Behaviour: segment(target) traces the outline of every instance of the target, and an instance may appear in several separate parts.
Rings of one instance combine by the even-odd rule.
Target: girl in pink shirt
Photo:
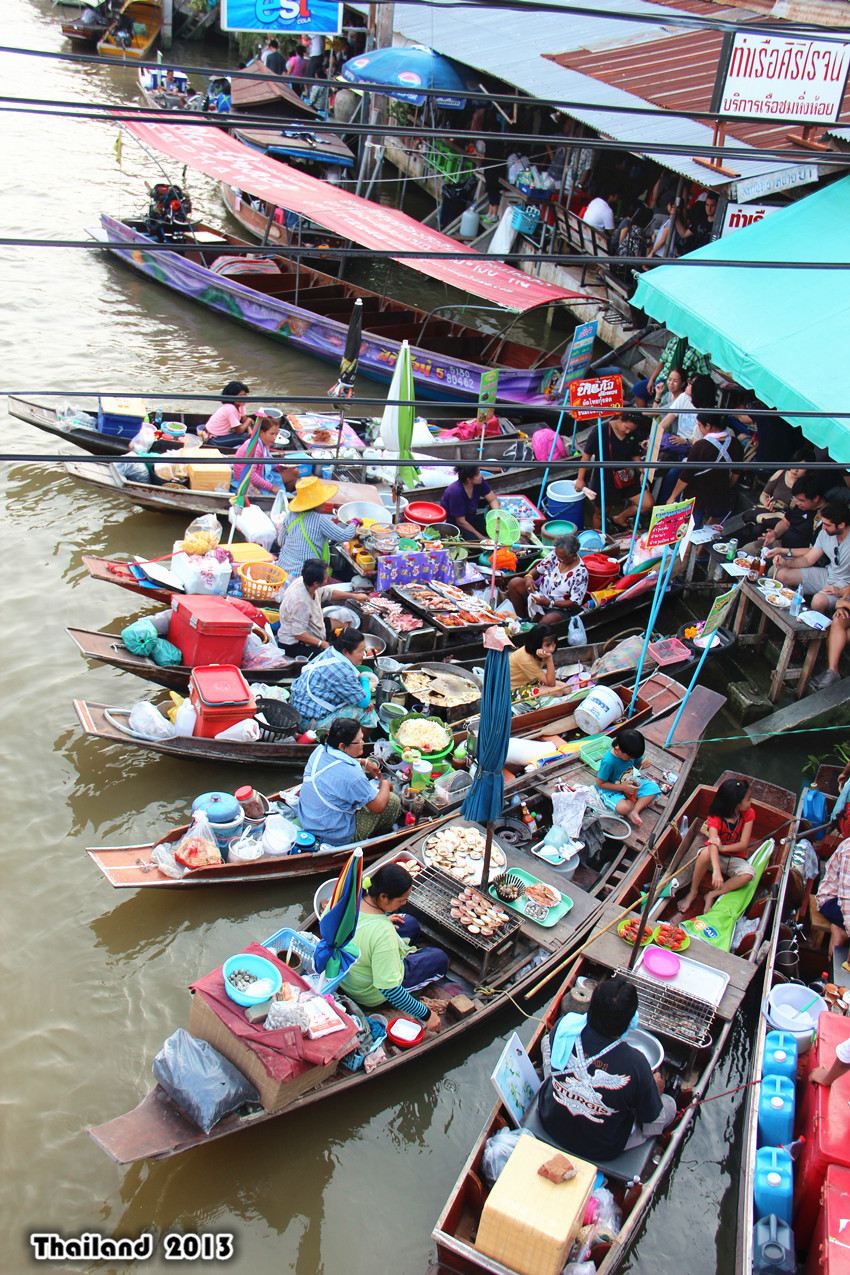
[[[246,420],[243,399],[249,392],[248,386],[235,380],[226,384],[222,392],[221,406],[214,411],[206,423],[199,431],[200,437],[206,441],[212,441],[221,446],[236,446],[242,439],[250,423]]]

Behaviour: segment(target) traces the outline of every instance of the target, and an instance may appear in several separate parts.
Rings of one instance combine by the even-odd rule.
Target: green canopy
[[[833,460],[850,464],[850,418],[794,419],[793,411],[850,411],[846,363],[850,322],[850,270],[743,268],[677,268],[673,263],[640,275],[633,303],[711,358],[714,363],[756,394],[768,406],[781,410],[815,445],[828,448]],[[749,226],[690,254],[688,259],[826,263],[850,260],[850,180],[848,176]]]

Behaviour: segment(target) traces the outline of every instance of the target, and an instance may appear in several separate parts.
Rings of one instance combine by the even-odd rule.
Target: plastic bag
[[[514,1129],[502,1128],[486,1141],[482,1154],[481,1169],[486,1180],[491,1186],[495,1183],[504,1168],[520,1137],[528,1134],[525,1129]]]
[[[121,633],[121,639],[125,647],[133,654],[145,657],[151,657],[158,638],[157,630],[151,621],[147,619],[139,619],[124,628]]]
[[[128,727],[135,734],[143,738],[151,740],[165,740],[177,737],[172,723],[159,712],[155,706],[148,701],[140,701],[132,706],[128,720]]]
[[[587,645],[587,636],[585,627],[580,616],[574,614],[569,620],[567,640],[568,646]]]
[[[183,655],[179,648],[163,637],[156,637],[151,653],[151,658],[158,667],[174,667],[183,664]]]
[[[179,563],[174,559],[172,566],[188,594],[218,595],[223,596],[227,593],[231,577],[231,568],[229,560],[222,562],[210,553],[202,557],[189,556],[182,559]]]
[[[163,1045],[153,1062],[153,1075],[184,1116],[206,1134],[225,1116],[245,1104],[259,1102],[259,1095],[248,1079],[231,1063],[206,1042],[196,1039],[183,1029],[178,1029]]]
[[[298,832],[298,828],[296,824],[282,815],[276,814],[270,814],[267,818],[265,823],[262,840],[262,846],[264,854],[275,857],[288,854],[294,842]]]
[[[275,526],[270,517],[257,505],[248,505],[243,508],[231,507],[228,513],[228,518],[244,538],[248,541],[259,545],[266,550],[270,550],[277,534]]]
[[[207,816],[202,810],[196,810],[193,815],[189,827],[174,849],[174,859],[188,868],[206,867],[223,862],[221,854]]]
[[[143,422],[140,429],[130,442],[130,449],[137,454],[147,454],[156,440],[156,432],[154,426],[148,422]]]
[[[255,718],[247,718],[234,724],[215,735],[215,739],[236,742],[258,742],[260,735],[260,727]]]
[[[276,538],[279,536],[281,528],[289,511],[288,495],[283,487],[276,494],[270,513],[270,518],[272,523],[275,528]]]
[[[552,794],[552,822],[563,829],[570,838],[577,839],[580,833],[591,790],[589,786],[580,785],[574,788],[556,789]]]
[[[147,466],[142,460],[129,462],[118,462],[115,467],[119,474],[128,481],[146,483],[150,482],[150,474]]]
[[[222,534],[222,527],[216,515],[212,514],[207,514],[195,518],[186,529],[182,543],[182,548],[185,553],[191,556],[202,556],[211,550],[219,546]]]
[[[151,853],[151,859],[162,873],[172,879],[181,879],[185,874],[186,868],[177,862],[174,856],[174,850],[172,845],[168,843],[162,843],[154,847]]]
[[[170,607],[168,609],[158,612],[151,616],[145,618],[155,627],[157,634],[161,637],[167,637],[171,621],[172,611]]]

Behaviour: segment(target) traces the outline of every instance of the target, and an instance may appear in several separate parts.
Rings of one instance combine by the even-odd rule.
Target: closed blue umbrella
[[[503,774],[510,738],[512,720],[509,657],[508,649],[512,644],[503,629],[495,627],[484,633],[484,644],[487,651],[476,751],[476,775],[461,809],[462,816],[468,820],[486,824],[487,828],[482,875],[482,888],[488,881],[494,822],[502,813],[504,797],[504,781]]]
[[[418,89],[445,90],[433,100],[434,106],[446,109],[463,109],[466,104],[465,94],[469,87],[460,69],[449,59],[424,46],[399,46],[372,50],[347,61],[341,69],[342,78],[353,83],[381,84],[385,89],[386,95],[420,107],[427,99]]]
[[[348,946],[355,935],[359,914],[362,883],[363,855],[362,848],[356,847],[340,872],[329,904],[319,921],[320,940],[314,955],[314,964],[317,971],[325,973],[326,979],[334,977],[347,970],[356,959],[357,953]]]

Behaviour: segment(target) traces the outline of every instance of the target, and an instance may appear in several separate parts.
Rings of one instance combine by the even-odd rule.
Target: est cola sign
[[[337,34],[342,30],[342,5],[332,0],[221,0],[221,26],[223,30],[236,31],[253,31],[265,33],[306,33]]]

